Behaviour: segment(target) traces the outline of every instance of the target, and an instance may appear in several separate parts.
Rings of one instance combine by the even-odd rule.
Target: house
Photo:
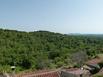
[[[103,61],[99,58],[94,58],[96,59],[92,59],[86,62],[87,65],[91,64],[89,65],[94,64],[92,65],[97,64],[98,64],[102,62]]]
[[[102,60],[98,58],[97,58],[90,60],[86,62],[86,66],[90,68],[91,69],[87,69],[92,73],[90,74],[94,74],[98,72],[99,72],[99,71],[101,68],[99,64],[103,61]],[[85,69],[85,68],[84,67],[84,69]]]
[[[90,72],[88,70],[84,70],[79,68],[72,68],[70,69],[62,70],[61,73],[60,77],[90,77]]]

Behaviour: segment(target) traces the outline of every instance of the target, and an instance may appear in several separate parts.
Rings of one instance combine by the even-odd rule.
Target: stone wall
[[[61,71],[61,73],[60,77],[90,77],[90,73],[89,72],[85,72],[81,74],[73,74],[66,71]]]
[[[63,71],[61,71],[61,73],[60,77],[80,77],[80,76],[70,73]]]

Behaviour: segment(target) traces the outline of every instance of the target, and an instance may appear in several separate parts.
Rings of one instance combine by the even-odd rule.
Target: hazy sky
[[[103,0],[0,0],[0,28],[12,29],[26,31],[44,30],[53,31],[53,32],[68,33],[102,33],[103,35]]]

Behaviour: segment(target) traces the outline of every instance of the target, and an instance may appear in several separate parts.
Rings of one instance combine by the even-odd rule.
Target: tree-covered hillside
[[[0,69],[9,68],[9,66],[15,65],[20,72],[20,70],[31,69],[39,69],[54,68],[58,68],[64,66],[70,66],[74,64],[74,66],[76,62],[75,57],[77,60],[77,57],[83,58],[84,57],[82,56],[87,54],[88,58],[94,57],[97,53],[102,53],[103,51],[103,35],[69,35],[56,33],[45,31],[26,32],[22,32],[13,30],[4,30],[0,29]],[[81,56],[76,56],[76,53],[80,55]],[[78,62],[82,62],[82,59],[81,61]]]

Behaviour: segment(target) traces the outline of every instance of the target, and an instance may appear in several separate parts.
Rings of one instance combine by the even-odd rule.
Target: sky
[[[0,0],[0,28],[14,30],[25,31],[29,32],[30,31],[44,30],[53,32],[64,33],[64,34],[73,33],[91,34],[103,34],[103,0]]]

